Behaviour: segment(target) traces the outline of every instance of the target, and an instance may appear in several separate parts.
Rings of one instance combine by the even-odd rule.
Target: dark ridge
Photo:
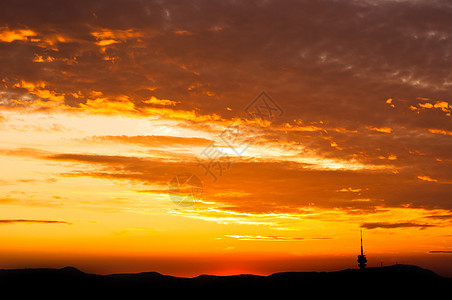
[[[61,269],[60,270],[65,273],[68,274],[85,274],[85,273],[74,267],[68,266],[66,267],[65,267]]]
[[[217,296],[252,295],[256,296],[277,295],[289,295],[302,292],[306,294],[333,295],[356,293],[384,294],[389,292],[404,295],[415,295],[421,292],[427,292],[431,295],[438,293],[449,292],[452,285],[452,279],[442,277],[429,270],[410,265],[395,265],[385,267],[360,269],[349,269],[333,272],[291,272],[277,273],[267,276],[250,275],[246,274],[241,275],[225,276],[202,275],[191,278],[176,277],[153,272],[125,274],[98,275],[85,273],[73,267],[67,267],[60,269],[32,269],[0,270],[0,287],[3,291],[12,292],[19,296],[27,294],[38,295],[84,295],[109,296],[128,295],[145,293],[150,298],[155,298],[163,292],[168,296]]]
[[[174,276],[164,275],[163,275],[157,272],[142,272],[140,273],[124,273],[105,275],[106,276],[112,278],[124,278],[134,276],[138,277],[153,278],[165,278],[172,277]]]

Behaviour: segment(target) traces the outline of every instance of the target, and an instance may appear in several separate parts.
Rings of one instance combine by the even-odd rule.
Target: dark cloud
[[[433,251],[429,251],[428,253],[433,254],[452,254],[452,250],[448,251],[450,250],[431,250]]]
[[[157,87],[152,93],[158,97],[180,99],[183,107],[195,106],[208,114],[231,105],[236,111],[243,108],[263,88],[269,89],[286,109],[288,121],[298,116],[304,119],[326,119],[346,124],[369,122],[377,126],[417,122],[418,126],[445,124],[433,116],[422,118],[426,125],[391,111],[379,104],[388,98],[415,101],[416,97],[449,98],[450,64],[448,57],[450,18],[451,8],[446,1],[391,2],[361,3],[350,1],[249,1],[245,2],[225,1],[198,1],[188,4],[177,1],[81,1],[46,1],[38,5],[32,1],[13,2],[5,1],[1,11],[4,26],[15,28],[22,26],[35,30],[42,39],[57,33],[66,36],[68,41],[56,41],[54,45],[31,44],[21,40],[4,47],[5,58],[4,76],[12,80],[25,77],[29,80],[44,80],[62,92],[99,90],[110,96],[121,94],[129,95],[137,104],[150,93],[146,88]],[[106,48],[105,53],[100,51],[92,32],[100,30],[134,30],[142,33],[142,37],[123,40]],[[36,53],[54,55],[57,59],[55,63],[47,64],[30,63]],[[77,63],[71,65],[67,59],[77,57]],[[118,58],[113,62],[104,60],[106,56]],[[68,94],[68,101],[73,105],[74,99]],[[217,96],[207,95],[208,90]],[[58,76],[64,70],[65,77]]]
[[[69,176],[87,176],[101,178],[137,181],[147,184],[167,184],[176,174],[189,172],[195,174],[202,180],[205,187],[205,197],[226,204],[229,210],[254,212],[295,211],[299,208],[311,205],[323,208],[337,208],[353,213],[369,213],[376,212],[377,207],[405,207],[433,209],[439,208],[450,210],[450,185],[420,181],[412,173],[402,174],[393,174],[386,170],[353,171],[337,170],[314,170],[296,163],[280,162],[237,161],[231,164],[229,169],[225,169],[223,175],[216,183],[194,158],[182,161],[118,156],[79,154],[56,154],[45,157],[48,159],[99,165],[97,170],[76,169],[64,175]],[[350,188],[356,192],[342,190]],[[394,226],[392,223],[385,226]]]
[[[429,215],[431,216],[427,216],[426,218],[435,219],[443,220],[447,220],[451,219],[452,221],[452,215]]]
[[[98,91],[110,99],[126,96],[139,107],[153,105],[142,102],[150,97],[178,100],[178,109],[197,109],[198,113],[236,116],[263,89],[269,90],[286,113],[276,122],[291,122],[295,119],[324,122],[331,127],[345,127],[357,133],[337,133],[330,131],[308,135],[294,130],[286,139],[304,144],[331,157],[354,157],[368,163],[380,156],[395,155],[403,162],[415,159],[410,152],[416,151],[440,158],[445,158],[451,145],[450,136],[426,134],[426,130],[433,128],[452,131],[452,121],[438,108],[418,114],[408,108],[421,102],[418,97],[451,102],[450,47],[451,7],[447,1],[383,1],[377,2],[326,1],[194,1],[189,4],[178,1],[47,1],[37,4],[33,1],[4,1],[0,13],[3,26],[11,29],[26,28],[36,31],[38,42],[28,40],[0,43],[3,89],[12,98],[37,98],[23,88],[13,87],[21,80],[46,83],[46,88],[64,96],[64,103],[74,108],[93,98],[92,91]],[[118,42],[101,49],[92,32],[109,31]],[[392,134],[370,134],[365,126],[395,128]],[[51,62],[32,62],[36,55],[56,58]],[[330,147],[330,140],[334,140],[343,150]],[[394,109],[384,102],[393,97]],[[448,165],[439,168],[450,169]]]
[[[377,222],[373,223],[365,223],[361,225],[362,228],[371,229],[381,228],[386,229],[405,228],[409,228],[411,227],[423,229],[430,227],[435,227],[438,225],[428,224],[423,224],[412,222],[400,222],[396,223],[382,222]]]

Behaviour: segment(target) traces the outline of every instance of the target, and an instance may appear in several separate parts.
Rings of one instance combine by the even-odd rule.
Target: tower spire
[[[362,233],[362,227],[361,229],[361,253],[362,254],[358,255],[358,265],[360,269],[364,269],[366,266],[367,261],[366,257],[363,252],[363,248]]]

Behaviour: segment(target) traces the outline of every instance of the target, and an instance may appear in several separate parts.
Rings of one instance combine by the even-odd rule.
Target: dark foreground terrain
[[[137,295],[144,298],[152,299],[173,298],[173,296],[189,296],[215,298],[250,296],[252,300],[257,296],[267,296],[276,295],[285,298],[304,298],[309,295],[346,295],[360,297],[380,295],[389,297],[396,294],[411,295],[429,294],[430,296],[439,295],[451,295],[452,279],[442,277],[430,271],[419,267],[407,265],[395,265],[381,268],[368,268],[364,270],[350,269],[334,272],[302,272],[276,273],[269,276],[244,275],[228,276],[219,276],[203,275],[192,278],[183,278],[164,275],[155,272],[131,274],[98,275],[85,273],[75,268],[69,267],[58,269],[34,269],[0,270],[0,288],[3,293],[14,293],[16,299],[26,295],[33,295],[56,296],[61,299],[77,297],[88,299],[96,297],[110,296],[125,297]]]

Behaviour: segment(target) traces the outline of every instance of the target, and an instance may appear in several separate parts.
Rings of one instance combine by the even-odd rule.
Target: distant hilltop
[[[184,278],[165,275],[154,272],[130,274],[97,275],[85,273],[73,267],[68,267],[60,269],[30,269],[0,270],[0,287],[3,292],[12,292],[18,296],[23,295],[35,295],[57,296],[63,298],[77,295],[86,298],[97,296],[130,296],[134,294],[143,295],[150,299],[155,298],[161,299],[161,294],[181,296],[209,296],[214,297],[228,295],[288,295],[299,294],[301,299],[304,293],[327,294],[352,294],[370,295],[390,293],[416,294],[419,290],[430,294],[450,292],[452,285],[452,279],[442,277],[431,271],[413,265],[395,265],[385,267],[358,269],[349,269],[333,272],[298,272],[276,273],[268,276],[248,275],[221,276],[203,275],[191,278]]]

